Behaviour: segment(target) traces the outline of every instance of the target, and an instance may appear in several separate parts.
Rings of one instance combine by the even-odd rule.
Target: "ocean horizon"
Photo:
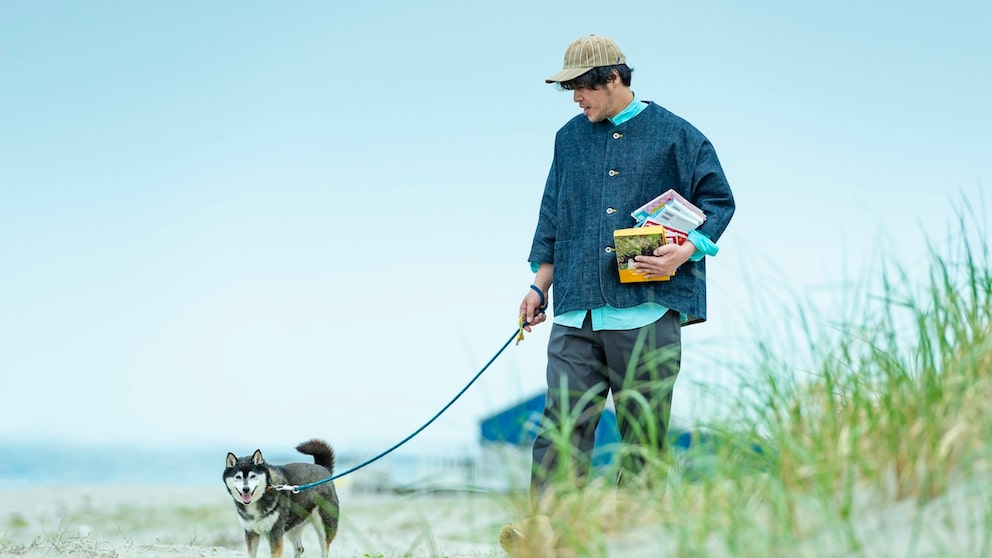
[[[202,445],[186,448],[175,446],[156,448],[106,444],[0,442],[0,489],[17,489],[40,485],[84,485],[95,484],[220,486],[226,455],[231,449]],[[384,486],[414,482],[420,477],[439,471],[463,470],[467,476],[474,467],[477,456],[477,446],[464,445],[445,448],[432,454],[414,453],[400,448],[342,479],[379,483]],[[335,474],[339,474],[376,456],[383,449],[336,448]],[[286,451],[268,451],[263,448],[265,459],[274,464],[304,461],[310,459],[292,449]]]

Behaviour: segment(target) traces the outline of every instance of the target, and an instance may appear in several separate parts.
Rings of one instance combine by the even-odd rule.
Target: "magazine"
[[[642,272],[631,268],[630,264],[634,262],[634,258],[639,255],[653,255],[654,249],[668,243],[665,226],[653,226],[649,227],[638,227],[615,230],[613,234],[620,283],[632,283],[652,281],[668,281],[671,276],[646,277]]]
[[[668,190],[631,213],[637,224],[634,226],[651,226],[646,222],[650,220],[654,224],[667,226],[686,233],[695,229],[705,221],[705,215],[700,209],[673,190]]]

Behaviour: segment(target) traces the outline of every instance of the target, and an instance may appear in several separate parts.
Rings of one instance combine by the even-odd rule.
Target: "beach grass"
[[[794,323],[763,324],[755,336],[750,362],[737,363],[745,389],[738,399],[740,410],[722,421],[701,425],[710,440],[683,454],[656,454],[635,487],[614,492],[608,482],[576,491],[572,479],[559,479],[554,503],[545,508],[567,556],[611,556],[627,534],[644,530],[644,547],[667,556],[992,556],[992,493],[988,488],[992,463],[992,282],[987,231],[971,219],[961,219],[952,242],[929,246],[929,262],[913,273],[894,262],[883,261],[877,280],[845,293],[849,316],[818,316],[797,302]],[[515,500],[520,516],[535,512],[525,494]]]

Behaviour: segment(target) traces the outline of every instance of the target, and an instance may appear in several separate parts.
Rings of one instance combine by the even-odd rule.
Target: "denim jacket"
[[[687,315],[687,324],[706,319],[705,259],[683,264],[669,281],[620,284],[613,244],[613,230],[634,226],[631,212],[671,187],[704,211],[707,220],[697,229],[716,243],[727,226],[735,210],[733,195],[712,145],[695,127],[655,103],[650,103],[637,117],[616,126],[607,121],[592,123],[581,113],[568,122],[557,132],[553,160],[546,184],[529,260],[533,263],[550,263],[554,264],[553,301],[555,314],[610,305],[617,308],[628,308],[651,301]]]

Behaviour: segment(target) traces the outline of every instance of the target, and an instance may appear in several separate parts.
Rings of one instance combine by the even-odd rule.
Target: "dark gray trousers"
[[[664,446],[672,399],[672,389],[681,361],[681,326],[678,312],[670,311],[658,321],[638,329],[593,331],[588,315],[581,329],[553,324],[549,339],[547,374],[548,389],[542,423],[533,448],[532,475],[532,494],[537,497],[551,481],[571,479],[582,483],[587,475],[591,461],[595,432],[608,395],[612,391],[623,448],[620,465],[621,474],[637,473],[643,468],[645,454],[660,453]]]

